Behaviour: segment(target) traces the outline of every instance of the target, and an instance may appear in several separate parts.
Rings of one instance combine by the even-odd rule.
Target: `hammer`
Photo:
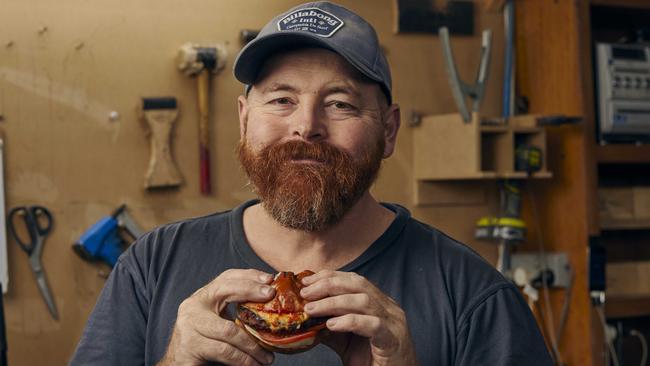
[[[227,53],[224,47],[220,45],[206,46],[201,46],[191,43],[186,43],[180,48],[178,56],[178,68],[186,75],[192,77],[197,77],[198,94],[199,128],[200,168],[200,189],[202,194],[207,195],[211,194],[210,171],[210,163],[209,132],[208,122],[209,120],[209,103],[210,99],[209,94],[210,90],[209,79],[211,73],[215,74],[225,66],[225,61]]]

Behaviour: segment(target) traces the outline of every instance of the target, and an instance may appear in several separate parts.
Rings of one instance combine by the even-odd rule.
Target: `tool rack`
[[[423,117],[420,125],[413,129],[414,153],[414,173],[416,181],[415,198],[416,204],[427,201],[427,182],[460,180],[501,179],[521,179],[529,177],[527,171],[515,171],[515,148],[520,144],[534,145],[542,150],[543,165],[541,170],[531,174],[531,178],[551,178],[552,174],[546,167],[546,134],[544,128],[536,125],[536,115],[527,115],[512,117],[507,122],[491,120],[492,124],[487,124],[477,113],[473,113],[470,121],[465,123],[460,114],[435,115]]]

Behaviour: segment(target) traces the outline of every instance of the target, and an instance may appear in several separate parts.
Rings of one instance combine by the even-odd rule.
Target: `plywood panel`
[[[251,197],[234,155],[238,137],[236,98],[243,89],[230,72],[234,55],[239,51],[239,29],[258,29],[274,15],[300,2],[292,0],[264,1],[247,0],[229,1],[197,0],[182,2],[163,0],[92,2],[81,0],[41,1],[33,0],[3,0],[0,9],[0,112],[4,120],[0,124],[6,135],[6,181],[8,205],[41,204],[51,208],[57,225],[45,245],[43,260],[61,317],[59,323],[51,320],[35,286],[24,255],[12,242],[9,247],[10,291],[5,300],[10,364],[15,366],[41,364],[64,365],[73,350],[105,279],[107,268],[80,261],[70,247],[85,229],[124,202],[135,219],[145,229],[183,218],[229,208]],[[426,35],[393,35],[391,0],[364,2],[347,0],[339,2],[352,8],[375,24],[393,70],[395,100],[401,103],[404,117],[415,109],[423,114],[456,113],[447,82],[438,38]],[[413,207],[413,158],[411,129],[403,125],[395,155],[387,162],[373,191],[383,200],[400,203],[412,209],[415,216],[470,244],[488,259],[495,262],[495,249],[491,245],[476,243],[472,237],[475,220],[491,211],[493,202],[466,202],[458,206]],[[223,42],[229,54],[225,70],[212,80],[212,165],[214,194],[207,197],[198,194],[198,136],[195,83],[177,71],[174,61],[178,47],[188,41]],[[134,111],[141,96],[168,96],[178,98],[180,114],[173,134],[172,152],[186,183],[176,190],[147,192],[142,188],[149,157],[149,144]],[[498,13],[476,15],[476,29],[490,28],[494,31],[493,56],[482,114],[499,115],[502,42],[502,19]],[[462,77],[473,80],[480,55],[480,37],[453,38],[454,51]],[[488,197],[496,197],[496,190],[488,184]],[[112,111],[120,115],[115,121],[108,118]]]
[[[524,219],[532,225],[528,237],[528,248],[534,250],[542,243],[549,251],[567,251],[575,274],[575,288],[572,295],[563,343],[559,346],[564,363],[574,365],[592,365],[590,302],[587,291],[587,245],[591,218],[589,208],[592,197],[588,189],[591,175],[588,164],[590,144],[586,125],[547,128],[547,154],[548,169],[553,172],[554,178],[549,180],[529,182],[525,188]],[[584,115],[582,53],[583,40],[582,7],[586,2],[545,0],[541,1],[516,1],[518,91],[530,100],[530,113],[561,113],[569,115]],[[555,313],[559,315],[565,291],[553,291],[551,301]],[[531,208],[534,203],[538,207],[537,214]]]

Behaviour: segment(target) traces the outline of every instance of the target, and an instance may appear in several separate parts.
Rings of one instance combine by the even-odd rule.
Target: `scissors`
[[[35,276],[38,287],[53,318],[58,321],[58,313],[50,289],[46,280],[45,273],[42,266],[41,257],[43,246],[45,239],[52,229],[53,219],[52,215],[47,208],[40,206],[20,206],[12,209],[8,215],[8,228],[10,234],[21,248],[29,257],[29,262],[32,270]],[[17,225],[24,225],[22,232],[27,231],[29,237],[29,241],[23,241],[18,234]]]

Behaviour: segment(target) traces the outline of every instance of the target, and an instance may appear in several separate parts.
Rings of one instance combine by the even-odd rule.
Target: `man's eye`
[[[284,105],[292,103],[291,102],[291,100],[289,98],[285,97],[280,97],[282,98],[278,98],[271,101],[271,103]]]
[[[353,106],[349,104],[344,102],[337,101],[332,104],[336,109],[347,110],[354,109],[354,107]]]

